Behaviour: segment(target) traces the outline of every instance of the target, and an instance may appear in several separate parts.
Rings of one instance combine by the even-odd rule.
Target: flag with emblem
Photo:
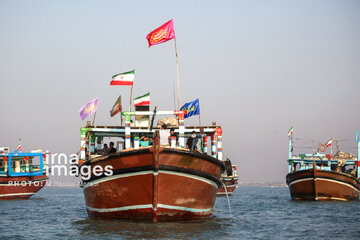
[[[149,45],[149,47],[165,42],[174,38],[175,36],[175,34],[173,20],[172,18],[171,20],[167,22],[161,26],[149,33],[146,38],[147,38]]]
[[[116,115],[118,113],[122,111],[121,96],[122,95],[120,95],[110,111],[110,116],[112,117]]]
[[[78,111],[82,120],[90,116],[96,112],[98,102],[98,98],[96,98],[85,105]]]
[[[116,74],[112,77],[112,81],[111,81],[110,85],[130,85],[132,86],[134,81],[135,71],[136,70],[132,70],[132,71]]]
[[[198,115],[200,114],[199,99],[197,99],[193,101],[185,104],[179,109],[187,112],[186,113],[183,118],[187,118],[194,115]]]

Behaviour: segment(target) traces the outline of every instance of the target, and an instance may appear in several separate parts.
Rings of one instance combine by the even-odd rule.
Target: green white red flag
[[[173,23],[173,19],[172,19],[161,26],[149,33],[146,38],[147,38],[149,45],[149,47],[165,42],[174,38],[175,36],[174,26]]]
[[[122,95],[120,95],[110,111],[110,116],[112,117],[116,115],[118,113],[122,111],[121,96]]]
[[[293,133],[293,127],[291,127],[288,132],[288,137],[290,137]]]
[[[21,152],[23,151],[21,151],[22,147],[21,142],[19,140],[19,144],[16,150],[16,151]]]
[[[133,70],[131,71],[117,74],[112,77],[112,81],[111,81],[110,85],[133,85],[134,80],[135,70]]]
[[[331,137],[325,145],[327,147],[331,146],[333,141],[333,137],[332,139]]]
[[[150,92],[142,96],[140,96],[134,99],[134,106],[145,106],[150,105]]]

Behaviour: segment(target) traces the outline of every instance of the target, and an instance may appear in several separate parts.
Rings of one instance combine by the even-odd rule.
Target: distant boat
[[[87,211],[90,218],[102,218],[158,221],[182,221],[208,218],[212,216],[217,191],[221,184],[220,177],[225,167],[222,161],[222,131],[220,126],[198,126],[194,127],[184,126],[184,111],[158,111],[155,115],[178,115],[179,126],[172,126],[178,136],[178,141],[175,137],[171,137],[171,144],[160,145],[161,135],[158,128],[144,127],[144,118],[142,118],[142,126],[131,124],[130,116],[149,116],[155,114],[151,111],[138,111],[136,112],[124,112],[126,123],[125,127],[121,126],[86,126],[81,128],[82,138],[82,149],[80,158],[84,161],[80,168],[88,167],[103,169],[107,166],[111,166],[113,172],[107,175],[104,173],[97,176],[91,171],[88,179],[83,181],[83,187]],[[117,139],[117,152],[107,154],[100,150],[104,136]],[[195,130],[199,145],[197,151],[191,151],[185,147],[185,137],[190,137]],[[142,135],[153,139],[153,144],[149,146],[139,147],[139,139]],[[211,137],[211,154],[208,154],[207,143],[208,137]],[[98,150],[95,149],[95,142],[98,142]]]
[[[333,200],[344,201],[359,200],[360,183],[359,178],[360,173],[359,169],[360,165],[358,159],[353,156],[349,153],[338,151],[334,156],[330,154],[324,154],[316,152],[312,154],[306,154],[292,155],[292,140],[290,136],[289,143],[289,158],[288,162],[289,166],[289,172],[286,177],[286,182],[289,187],[292,200],[309,200],[322,201]]]
[[[223,161],[225,165],[225,171],[221,174],[221,178],[220,179],[222,183],[222,186],[218,189],[217,194],[219,196],[228,195],[226,194],[231,195],[233,192],[238,186],[238,181],[239,177],[237,173],[237,166],[232,164],[230,160],[228,159],[225,161]]]
[[[6,148],[0,148],[0,200],[21,199],[28,199],[45,186],[46,182],[48,178],[45,171],[46,165],[46,153],[37,151],[35,152],[25,153],[14,151],[13,153],[9,153],[9,148],[5,147]],[[39,157],[39,161],[38,165],[34,165],[33,161],[35,157]]]

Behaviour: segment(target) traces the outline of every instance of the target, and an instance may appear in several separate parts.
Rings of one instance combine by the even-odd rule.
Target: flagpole
[[[200,114],[200,110],[199,112],[199,126],[201,126]],[[200,109],[200,104],[198,100],[199,108]]]
[[[120,103],[121,109],[120,113],[121,127],[123,125],[122,112],[122,103],[121,94],[120,97]]]
[[[333,150],[332,152],[333,148],[333,145],[331,145],[331,147],[330,152],[332,156]]]
[[[131,113],[131,104],[132,96],[133,88],[133,84],[131,87],[130,100],[129,110]]]
[[[179,77],[178,62],[178,55],[176,43],[176,37],[174,37],[175,50],[176,56],[176,61],[177,77],[177,82],[178,98],[178,110],[180,110],[180,101],[179,86]]]
[[[123,125],[122,112],[120,112],[121,127]]]
[[[94,122],[95,120],[97,109],[94,114],[92,125],[93,126],[94,126]]]

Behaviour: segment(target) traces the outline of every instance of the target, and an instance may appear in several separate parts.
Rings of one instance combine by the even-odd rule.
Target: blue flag
[[[182,106],[180,110],[186,110],[187,112],[188,113],[184,115],[184,118],[187,118],[194,115],[198,115],[200,114],[199,99],[197,99],[193,101],[185,104]]]

